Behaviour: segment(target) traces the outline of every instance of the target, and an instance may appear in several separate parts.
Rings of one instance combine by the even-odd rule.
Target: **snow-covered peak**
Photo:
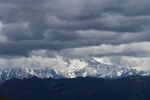
[[[89,76],[93,77],[110,78],[116,78],[123,77],[136,74],[141,74],[141,71],[137,71],[137,70],[130,67],[124,66],[115,65],[108,62],[107,60],[103,59],[93,58],[91,57],[85,60],[83,59],[72,59],[56,56],[58,57],[47,59],[45,65],[41,65],[44,64],[40,62],[40,58],[36,58],[36,60],[27,63],[26,65],[27,67],[24,66],[22,67],[1,68],[0,71],[0,81],[4,81],[13,78],[21,78],[19,79],[25,78],[29,78],[35,76],[41,78],[51,78],[49,77],[56,78],[68,78],[85,77]],[[41,66],[45,66],[46,67],[41,67]],[[37,68],[36,66],[37,64]]]

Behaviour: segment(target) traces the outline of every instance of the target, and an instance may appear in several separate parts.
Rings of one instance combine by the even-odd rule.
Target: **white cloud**
[[[81,58],[85,59],[86,58],[90,55],[95,56],[94,58],[98,61],[102,63],[110,65],[112,64],[136,68],[136,69],[145,71],[149,71],[150,69],[150,42],[141,42],[139,43],[135,43],[116,45],[110,45],[104,44],[106,45],[95,46],[79,48],[69,49],[65,49],[59,52],[54,52],[46,50],[35,50],[31,52],[31,55],[30,62],[34,62],[36,61],[40,63],[40,65],[43,64],[42,67],[46,66],[44,63],[48,64],[46,65],[51,65],[50,58],[48,57],[52,57],[52,58],[56,55],[63,56],[70,58]],[[29,57],[28,60],[22,61],[23,62],[29,62]],[[33,59],[34,58],[36,59]]]
[[[126,66],[135,68],[139,70],[148,71],[150,71],[150,65],[149,67],[150,63],[150,58],[148,57],[137,57],[123,56],[110,56],[112,57],[107,57],[108,60],[109,58],[110,63],[118,65]]]
[[[111,45],[105,44],[98,46],[94,46],[79,48],[70,49],[66,49],[62,50],[60,54],[63,56],[72,57],[86,57],[90,55],[101,56],[119,55],[134,56],[138,56],[136,57],[141,56],[139,57],[143,56],[141,57],[146,56],[150,56],[150,42],[140,42],[138,43],[131,43],[127,44],[115,45]]]

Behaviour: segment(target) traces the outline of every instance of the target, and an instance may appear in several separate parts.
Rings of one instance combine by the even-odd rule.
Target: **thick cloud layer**
[[[34,55],[39,56],[54,57],[52,56],[59,55],[69,57],[85,58],[89,56],[104,57],[118,56],[123,57],[123,56],[134,57],[138,57],[139,59],[143,57],[150,57],[150,19],[150,0],[10,0],[0,0],[0,56],[8,58],[8,57],[12,57],[24,56],[29,57]]]
[[[13,56],[17,55],[26,56],[33,50],[42,49],[47,49],[51,51],[55,50],[58,51],[69,48],[78,48],[88,46],[97,46],[103,44],[119,44],[135,42],[149,41],[150,35],[149,36],[150,29],[149,31],[150,25],[150,15],[149,7],[150,1],[146,0],[140,1],[142,0],[37,0],[11,0],[13,1],[7,0],[0,0],[0,46],[1,50],[0,51],[0,55],[4,55]]]

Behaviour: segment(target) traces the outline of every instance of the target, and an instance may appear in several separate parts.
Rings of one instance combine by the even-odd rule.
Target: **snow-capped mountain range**
[[[89,77],[108,78],[117,78],[124,77],[132,75],[144,75],[148,73],[141,71],[140,71],[135,68],[125,66],[121,66],[107,63],[104,61],[100,61],[95,58],[91,58],[91,57],[85,60],[81,59],[70,59],[62,57],[52,58],[49,65],[44,67],[34,67],[30,66],[33,64],[27,65],[31,67],[27,67],[25,68],[19,67],[15,67],[1,68],[0,71],[0,83],[13,78],[19,78],[19,79],[36,77],[41,78],[56,78],[54,79],[63,78],[68,78],[85,77]],[[38,63],[36,62],[31,62],[34,63]]]

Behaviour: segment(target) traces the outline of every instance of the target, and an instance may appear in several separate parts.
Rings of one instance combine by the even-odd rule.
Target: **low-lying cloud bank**
[[[150,69],[150,59],[149,54],[150,56],[150,50],[147,48],[150,48],[150,42],[143,42],[139,43],[135,43],[116,45],[109,45],[105,44],[98,46],[84,47],[82,48],[66,49],[59,52],[54,52],[46,50],[34,50],[31,52],[29,57],[25,57],[7,58],[6,57],[0,58],[0,64],[1,62],[0,68],[11,68],[15,67],[20,68],[44,68],[48,67],[49,68],[53,68],[56,70],[64,67],[69,66],[67,60],[67,59],[70,60],[77,62],[75,64],[79,67],[83,65],[82,60],[84,61],[85,59],[85,62],[91,58],[91,57],[95,59],[99,62],[104,64],[120,66],[125,66],[134,68],[138,70],[149,71]]]
[[[52,58],[37,56],[33,56],[31,57],[25,57],[9,59],[5,58],[0,58],[0,69],[3,68],[34,68],[34,69],[39,68],[49,68],[53,69],[57,71],[58,70],[64,70],[64,68],[73,68],[69,65],[67,64],[70,62],[66,62],[66,60],[73,61],[71,62],[75,64],[73,67],[77,66],[76,67],[75,69],[82,68],[82,66],[86,66],[89,67],[86,64],[86,59],[85,62],[81,62],[85,60],[81,59],[69,59],[59,56]],[[150,62],[150,58],[148,57],[137,57],[119,56],[110,56],[108,57],[94,57],[94,59],[95,59],[100,63],[108,65],[114,65],[120,67],[118,66],[130,67],[134,69],[136,69],[142,71],[150,71],[150,66],[149,68]]]

